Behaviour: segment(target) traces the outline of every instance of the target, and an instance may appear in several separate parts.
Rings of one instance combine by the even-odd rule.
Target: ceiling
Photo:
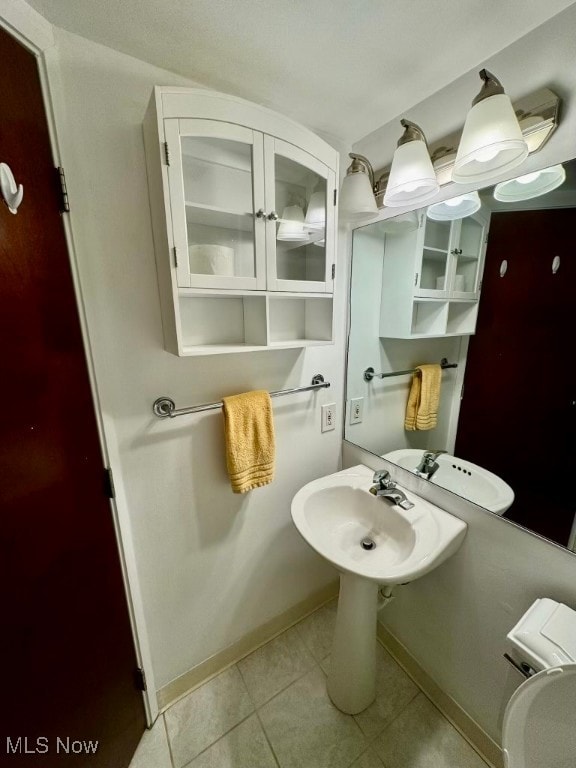
[[[28,0],[29,4],[57,26],[196,81],[212,88],[240,96],[277,110],[329,137],[351,144],[434,93],[575,2],[571,0],[483,0],[355,0],[135,0]]]

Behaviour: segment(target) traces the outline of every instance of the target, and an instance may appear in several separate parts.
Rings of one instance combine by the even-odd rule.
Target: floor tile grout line
[[[301,680],[316,669],[320,671],[324,676],[325,674],[317,662],[315,661],[313,666],[288,685],[265,702],[255,708],[257,713],[273,701],[280,695],[288,690],[291,686],[295,684]]]
[[[313,655],[308,651],[313,663],[308,669],[298,675],[298,676],[276,692],[268,699],[260,704],[257,704],[251,692],[245,677],[239,665],[237,663],[238,670],[256,710],[264,706],[274,699],[278,695],[284,691],[311,671],[318,665]]]
[[[386,730],[401,716],[416,699],[420,694],[424,695],[422,690],[418,687],[417,691],[411,699],[403,706],[401,708],[383,728],[379,733],[372,737],[368,737],[371,745],[379,738],[383,735]]]
[[[169,753],[169,756],[172,768],[176,768],[174,757],[172,751],[172,747],[168,730],[168,728],[165,717],[163,712],[160,716],[162,719],[165,734]]]
[[[267,742],[272,753],[274,759],[278,768],[282,768],[278,757],[277,756],[270,739],[267,733],[263,723],[260,717],[258,710],[257,709],[256,714],[257,718],[265,738]]]
[[[234,730],[238,727],[244,723],[251,717],[256,714],[256,709],[244,717],[214,741],[198,753],[192,758],[181,766],[174,766],[174,768],[186,768],[192,764],[194,760],[195,760],[228,735]]]

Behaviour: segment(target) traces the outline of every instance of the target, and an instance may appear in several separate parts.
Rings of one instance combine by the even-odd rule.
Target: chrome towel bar
[[[374,368],[370,367],[364,371],[363,377],[365,381],[369,382],[374,378],[384,378],[403,375],[406,375],[415,373],[416,369],[411,369],[391,372],[379,373],[378,374],[374,372]],[[442,369],[455,368],[459,367],[457,363],[449,363],[447,358],[442,358],[440,365]]]
[[[156,416],[160,418],[173,418],[177,416],[184,415],[222,408],[223,402],[218,402],[203,404],[186,408],[177,409],[173,400],[168,397],[160,397],[153,403],[153,411]],[[318,374],[313,377],[310,385],[306,386],[283,390],[270,392],[270,397],[277,397],[307,391],[313,391],[330,387],[330,383],[325,381],[321,374]]]

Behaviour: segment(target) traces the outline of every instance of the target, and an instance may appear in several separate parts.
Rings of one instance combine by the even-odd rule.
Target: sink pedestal
[[[333,644],[327,688],[331,700],[338,709],[347,714],[356,714],[367,708],[376,697],[376,633],[377,627],[378,583],[365,578],[348,573],[341,573],[335,634]]]

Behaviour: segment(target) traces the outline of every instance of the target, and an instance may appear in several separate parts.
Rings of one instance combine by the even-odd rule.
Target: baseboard
[[[171,706],[174,702],[217,675],[292,626],[338,595],[338,581],[335,581],[289,609],[253,630],[226,648],[202,662],[157,691],[158,706],[161,712]]]
[[[503,758],[501,748],[466,712],[452,697],[445,693],[420,665],[407,649],[388,629],[378,622],[378,639],[384,647],[413,680],[423,692],[490,766],[494,768],[503,768]]]

